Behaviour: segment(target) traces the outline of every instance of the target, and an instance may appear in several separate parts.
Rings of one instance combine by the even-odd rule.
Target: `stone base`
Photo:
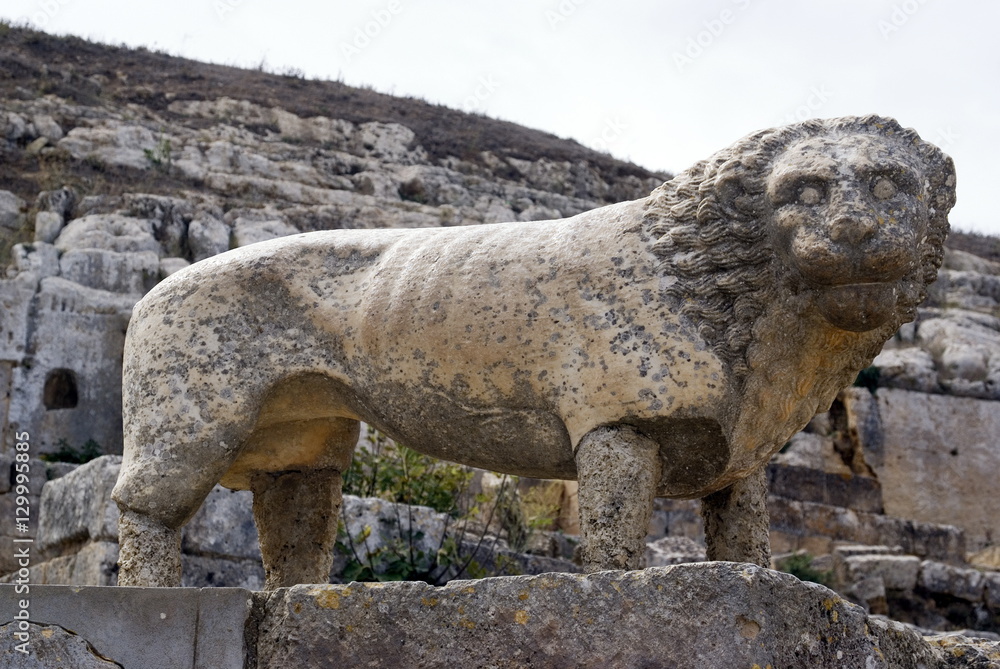
[[[439,588],[416,582],[337,585],[305,585],[259,594],[239,589],[173,589],[31,586],[27,628],[41,651],[44,640],[59,637],[55,625],[79,635],[95,657],[128,666],[171,669],[206,668],[218,669],[351,666],[409,667],[693,667],[842,667],[893,668],[996,667],[1000,644],[971,640],[929,641],[904,626],[870,617],[826,588],[753,565],[716,562],[587,575],[549,574],[454,582]],[[15,648],[21,597],[10,584],[0,586],[0,665],[9,658],[22,659]]]

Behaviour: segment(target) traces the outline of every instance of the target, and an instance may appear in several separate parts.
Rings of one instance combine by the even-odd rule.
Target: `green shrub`
[[[364,497],[375,497],[399,504],[426,506],[447,515],[449,522],[436,550],[429,552],[417,548],[424,534],[410,523],[410,531],[404,532],[399,522],[399,535],[375,549],[369,549],[367,541],[373,530],[367,526],[354,536],[349,536],[342,521],[338,534],[337,550],[347,557],[347,564],[341,576],[346,580],[363,582],[412,580],[438,584],[457,577],[474,578],[519,573],[516,562],[499,554],[492,565],[483,565],[475,557],[484,546],[492,553],[500,538],[487,532],[496,517],[512,547],[522,548],[528,537],[523,525],[512,522],[509,517],[519,518],[520,509],[512,510],[512,499],[516,499],[516,479],[503,476],[497,492],[472,495],[468,491],[474,473],[463,466],[440,461],[398,444],[369,427],[365,445],[358,448],[351,465],[344,477],[344,493]]]
[[[75,448],[70,445],[67,440],[63,438],[57,441],[58,450],[53,453],[40,455],[40,459],[49,462],[64,462],[78,464],[83,464],[103,455],[103,452],[99,443],[92,439],[88,439],[80,448]]]
[[[778,569],[791,574],[801,580],[818,583],[822,585],[829,585],[832,581],[833,571],[821,571],[816,569],[812,566],[813,556],[804,552],[793,554],[779,561],[777,565]]]

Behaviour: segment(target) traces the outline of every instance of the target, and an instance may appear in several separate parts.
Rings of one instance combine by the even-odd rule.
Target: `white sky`
[[[991,205],[1000,139],[1000,2],[967,0],[507,0],[502,2],[427,0],[166,0],[1,0],[0,18],[28,21],[49,33],[69,33],[113,44],[144,45],[198,60],[245,66],[265,65],[269,71],[301,70],[308,77],[337,79],[398,95],[410,95],[553,132],[650,168],[679,171],[755,129],[803,118],[875,113],[893,116],[953,156],[958,170],[958,203],[950,218],[957,228],[1000,234],[1000,216]]]

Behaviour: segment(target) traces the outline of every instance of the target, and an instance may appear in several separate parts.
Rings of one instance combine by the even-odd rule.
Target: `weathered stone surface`
[[[974,550],[997,540],[997,519],[1000,514],[1000,452],[996,447],[995,435],[1000,434],[1000,415],[995,402],[882,388],[878,394],[879,411],[884,429],[884,465],[873,467],[882,486],[885,512],[892,516],[933,523],[949,523],[958,525],[966,531],[970,549]]]
[[[40,279],[57,275],[60,270],[58,250],[51,244],[43,242],[36,242],[31,244],[18,244],[13,247],[12,252],[15,267],[21,274],[36,277]]]
[[[116,293],[133,295],[137,297],[143,294],[156,284],[160,277],[160,260],[156,252],[150,251],[131,253],[122,253],[100,249],[78,249],[64,252],[59,261],[60,274],[64,278],[87,287]]]
[[[95,159],[110,164],[121,165],[141,169],[148,169],[153,164],[146,151],[157,151],[158,143],[164,139],[158,140],[151,131],[144,127],[111,119],[97,121],[90,127],[77,126],[58,142],[58,146],[66,150],[77,160]]]
[[[0,626],[0,666],[19,669],[105,669],[117,668],[121,669],[123,665],[99,654],[86,639],[57,625],[41,625],[26,621],[23,626],[19,622],[13,621]],[[26,634],[27,643],[23,645],[24,653],[18,650],[19,640],[15,636],[16,631]]]
[[[970,272],[1000,276],[1000,262],[993,261],[956,249],[946,248],[942,265],[942,269]]]
[[[920,348],[910,347],[911,348],[885,349],[874,359],[872,364],[880,370],[879,383],[886,387],[917,391],[927,393],[940,392],[941,388],[939,384],[934,361],[929,352]]]
[[[791,437],[786,447],[773,457],[772,463],[776,465],[816,470],[836,475],[853,476],[852,472],[835,449],[832,438],[824,434],[809,432],[799,432]]]
[[[31,621],[40,625],[56,625],[74,632],[87,641],[99,655],[112,658],[123,667],[149,669],[242,669],[247,666],[247,654],[245,630],[251,610],[251,594],[244,590],[225,588],[203,589],[153,589],[76,587],[31,585],[30,610]],[[13,619],[15,596],[13,585],[0,585],[0,625]],[[32,635],[35,640],[42,641],[42,635]],[[45,664],[46,669],[60,665]]]
[[[86,287],[59,277],[44,278],[33,302],[31,338],[24,343],[33,350],[32,364],[16,366],[10,409],[11,420],[31,433],[38,454],[58,450],[58,440],[65,439],[73,448],[79,448],[89,439],[94,439],[107,452],[121,452],[120,357],[127,323],[135,297]],[[75,404],[69,396],[53,404],[46,406],[46,384],[50,382],[52,374],[61,374],[66,379],[73,379],[76,392]]]
[[[24,219],[23,211],[27,204],[12,192],[0,190],[0,228],[4,228],[8,230],[17,230],[23,225]]]
[[[977,602],[983,598],[985,582],[982,572],[974,569],[961,568],[938,562],[927,560],[921,564],[919,579],[920,586],[932,593],[946,594],[972,602]]]
[[[48,483],[42,491],[38,540],[38,549],[50,556],[58,556],[85,542],[94,541],[118,541],[118,510],[111,498],[111,491],[116,481],[121,461],[120,456],[103,456],[81,466],[64,477]]]
[[[964,532],[955,526],[915,522],[904,519],[815,503],[792,500],[772,495],[768,500],[772,537],[785,535],[783,550],[791,551],[802,548],[817,555],[831,551],[834,540],[869,545],[887,544],[899,546],[904,553],[958,564],[964,562],[966,548]],[[803,543],[810,538],[822,539],[822,546],[808,546]]]
[[[260,668],[299,666],[453,666],[582,667],[695,666],[701,667],[800,666],[896,667],[933,666],[934,655],[916,634],[902,628],[868,628],[865,613],[819,585],[803,583],[791,576],[740,563],[706,563],[624,572],[603,572],[586,576],[551,574],[534,577],[506,577],[474,582],[460,580],[438,589],[419,583],[332,586],[300,586],[275,592],[267,602],[259,636],[258,661]]]
[[[73,220],[65,226],[55,241],[56,247],[63,252],[85,249],[99,249],[123,253],[136,253],[144,251],[151,251],[159,255],[161,251],[160,244],[154,236],[152,220],[135,218],[116,214],[92,214]]]
[[[182,560],[181,586],[187,588],[242,588],[254,591],[263,590],[265,585],[264,569],[260,560],[210,557],[184,554]]]
[[[967,667],[971,669],[995,669],[1000,668],[1000,643],[968,638],[960,635],[945,635],[928,638],[928,643],[935,649],[939,650],[942,657],[941,665],[942,669],[956,667]]]
[[[164,258],[159,261],[159,278],[164,278],[190,265],[190,262],[182,258]]]
[[[64,132],[60,126],[52,116],[47,114],[37,114],[33,117],[32,122],[38,135],[46,138],[53,143],[59,140],[64,136]]]
[[[270,220],[266,221],[238,219],[234,225],[233,234],[233,239],[236,246],[243,246],[298,233],[297,229],[282,220]]]
[[[988,607],[996,614],[1000,614],[1000,572],[995,571],[983,572],[984,590],[984,599]]]
[[[934,358],[940,384],[945,390],[955,395],[988,399],[1000,399],[1000,319],[992,316],[954,310],[949,312],[947,317],[930,319],[920,323],[918,338],[921,344]],[[983,277],[995,280],[997,284],[997,295],[1000,300],[1000,277]]]
[[[62,215],[56,212],[48,211],[40,211],[36,214],[35,221],[35,241],[39,242],[52,243],[58,236],[62,229],[64,222]]]
[[[224,557],[260,560],[258,537],[252,514],[252,494],[248,491],[232,491],[217,485],[209,494],[201,507],[185,527],[182,538],[182,549],[186,554],[210,557]]]
[[[817,469],[771,464],[768,468],[768,485],[769,493],[787,498],[858,510],[870,513],[882,513],[881,489],[877,480],[867,477],[848,474],[831,474]]]
[[[668,536],[647,544],[645,556],[645,567],[656,567],[695,562],[702,562],[707,559],[705,547],[686,537],[674,537]]]
[[[136,307],[124,368],[126,454],[116,498],[123,507],[166,529],[184,521],[215,482],[242,489],[264,485],[273,472],[342,470],[354,447],[357,418],[388,427],[390,435],[422,452],[508,473],[544,478],[572,478],[584,470],[580,445],[604,428],[615,433],[608,450],[636,476],[594,465],[581,476],[580,500],[600,490],[594,509],[612,509],[620,527],[629,516],[629,537],[642,539],[654,494],[692,498],[739,486],[865,366],[901,323],[911,319],[937,266],[955,186],[950,159],[887,119],[868,117],[788,126],[748,137],[686,173],[645,197],[551,222],[396,231],[339,231],[290,236],[208,259],[164,281]],[[794,175],[813,175],[819,165],[839,164],[825,186],[852,198],[870,192],[869,164],[892,161],[901,182],[882,176],[870,209],[847,245],[826,224],[842,215],[814,186],[793,193]],[[748,537],[729,557],[763,561],[766,543],[763,484],[746,495],[727,495],[717,532]],[[408,134],[397,128],[360,126],[368,152],[384,157],[402,150]],[[644,547],[623,544],[604,532],[600,550],[583,551],[590,569],[611,567],[622,550],[637,561]],[[697,210],[688,189],[720,212],[715,234],[691,234]],[[739,253],[715,243],[755,216],[756,241]],[[752,165],[766,192],[753,191],[747,175],[726,172],[736,163]],[[773,252],[765,231],[786,224],[793,230]],[[238,244],[250,241],[251,219],[238,216],[233,229]],[[287,529],[274,513],[271,528],[259,522],[262,543]],[[273,164],[255,164],[252,179],[274,179]],[[200,317],[211,311],[211,335],[202,339]],[[876,215],[896,222],[889,232],[875,223]],[[275,560],[276,569],[294,571],[294,560]],[[597,535],[585,525],[585,546]],[[740,261],[751,256],[770,269]],[[172,382],[185,389],[165,394]],[[642,435],[634,445],[624,435]]]
[[[869,577],[878,577],[884,584],[885,588],[893,590],[910,591],[915,587],[921,566],[920,558],[910,555],[860,555],[844,558],[842,568],[842,577],[846,583],[856,582]]]
[[[15,361],[22,359],[27,345],[29,327],[29,316],[32,300],[39,282],[39,276],[31,272],[23,272],[11,279],[0,279],[0,318],[0,360]]]
[[[195,262],[229,250],[231,231],[228,225],[217,219],[205,217],[193,220],[189,225],[188,232],[188,242]]]

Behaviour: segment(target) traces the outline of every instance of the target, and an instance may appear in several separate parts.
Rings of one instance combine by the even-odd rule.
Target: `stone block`
[[[236,246],[240,247],[259,242],[299,233],[297,229],[285,222],[280,220],[257,221],[238,218],[234,224],[233,233],[233,240]]]
[[[793,499],[818,503],[873,513],[880,513],[882,509],[881,489],[877,480],[872,478],[847,474],[833,474],[815,469],[783,465],[772,463],[768,467],[768,489],[771,494]]]
[[[36,242],[43,242],[51,244],[58,236],[64,224],[63,216],[58,213],[50,211],[40,211],[36,214],[35,221],[35,233],[34,238]]]
[[[59,261],[60,273],[66,279],[90,288],[117,293],[143,295],[159,281],[161,272],[159,256],[153,251],[123,253],[98,249],[78,249],[64,252]]]
[[[35,273],[21,273],[12,279],[0,279],[0,360],[11,361],[20,361],[25,355],[29,329],[29,314],[40,277]]]
[[[793,549],[806,537],[822,537],[831,541],[873,545],[886,544],[899,546],[904,554],[961,564],[965,558],[965,541],[963,531],[953,526],[915,522],[878,514],[874,514],[810,502],[806,502],[770,495],[768,499],[772,536],[778,533],[799,539]]]
[[[1000,572],[995,571],[983,572],[984,590],[984,600],[991,611],[996,615],[1000,615]]]
[[[85,249],[97,249],[125,253],[135,253],[150,251],[159,255],[161,248],[154,234],[153,221],[116,214],[91,214],[71,221],[65,226],[55,241],[55,245],[62,252]]]
[[[38,549],[48,555],[57,556],[76,548],[79,544],[90,541],[117,541],[118,531],[118,507],[111,499],[111,492],[116,482],[121,461],[120,456],[102,456],[76,469],[62,478],[49,482],[42,491],[39,514],[40,520],[38,540]]]
[[[9,191],[0,190],[0,228],[4,228],[11,231],[16,231],[20,229],[24,221],[23,211],[26,206],[26,202],[13,193]]]
[[[117,580],[119,548],[117,543],[104,541],[85,543],[78,552],[53,558],[32,567],[32,583],[51,585],[117,586]]]
[[[191,588],[242,588],[256,591],[264,589],[265,577],[261,560],[256,560],[208,557],[182,554],[182,571],[181,586]]]
[[[266,602],[258,637],[258,669],[295,666],[546,667],[736,667],[835,666],[864,667],[933,666],[934,656],[915,632],[881,626],[866,627],[867,615],[822,586],[801,582],[793,576],[742,564],[716,562],[673,566],[629,572],[609,571],[589,575],[551,574],[455,582],[439,588],[416,582],[294,587],[273,593]]]
[[[58,250],[51,244],[40,240],[30,244],[18,244],[13,247],[12,252],[15,268],[21,273],[30,273],[40,279],[57,275],[60,271]]]
[[[209,494],[199,510],[184,528],[182,536],[182,551],[187,554],[213,557],[260,560],[259,539],[252,512],[252,494],[248,491],[233,491],[218,485]]]
[[[997,519],[1000,513],[1000,449],[996,449],[996,435],[1000,433],[1000,413],[996,402],[969,398],[925,394],[893,389],[881,389],[878,394],[879,411],[884,429],[885,464],[873,468],[881,484],[885,511],[888,515],[926,523],[955,524],[965,530],[971,549],[975,550],[989,543],[989,537],[995,535]]]
[[[915,587],[920,569],[921,561],[918,557],[906,555],[861,555],[846,558],[843,562],[843,576],[846,583],[855,583],[867,578],[874,577],[880,578],[887,590],[910,591]]]
[[[5,667],[15,667],[19,669],[51,669],[55,667],[62,669],[121,669],[122,665],[99,655],[86,639],[57,625],[41,625],[26,622],[22,625],[19,621],[12,621],[0,626],[0,659]],[[15,633],[26,633],[28,641],[24,646],[27,652],[22,653],[19,649],[20,639],[15,637]]]
[[[169,258],[164,258],[159,261],[159,274],[160,278],[164,278],[190,265],[190,264],[186,259],[180,258],[173,257]]]
[[[707,559],[705,547],[686,537],[673,537],[669,536],[647,544],[645,556],[645,567],[651,567],[666,566],[670,565],[695,562],[701,562]]]
[[[977,602],[983,599],[984,589],[986,582],[982,572],[975,569],[966,569],[934,561],[928,560],[921,564],[918,584],[930,593],[948,595],[971,602]]]
[[[188,243],[195,261],[201,260],[229,250],[231,231],[228,225],[217,219],[205,217],[191,221],[188,228]]]
[[[248,591],[235,589],[135,588],[110,588],[31,585],[30,614],[32,622],[41,625],[55,625],[71,631],[90,644],[97,653],[116,662],[121,666],[148,669],[242,669],[248,664],[244,633],[251,610],[252,595]],[[0,624],[10,621],[13,615],[14,585],[0,585]]]

